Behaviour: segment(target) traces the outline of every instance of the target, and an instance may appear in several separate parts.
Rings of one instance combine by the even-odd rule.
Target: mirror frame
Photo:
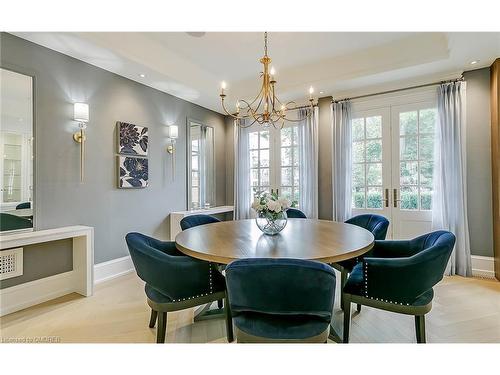
[[[194,118],[187,117],[186,122],[186,182],[187,189],[186,190],[186,203],[187,211],[192,211],[191,204],[191,142],[191,123],[195,123],[207,128],[212,128],[213,132],[213,147],[214,151],[213,160],[213,172],[214,176],[213,183],[213,190],[214,202],[211,208],[216,206],[216,179],[215,146],[215,127],[208,125],[203,121],[198,120]],[[203,209],[205,207],[199,207],[199,209]]]
[[[38,175],[37,173],[38,169],[37,144],[37,126],[36,128],[37,120],[37,76],[36,71],[28,69],[7,63],[3,62],[1,63],[0,68],[9,71],[27,76],[32,79],[32,136],[34,141],[32,145],[33,155],[33,178],[32,201],[33,219],[32,217],[33,224],[33,228],[20,229],[9,231],[0,232],[1,236],[13,234],[36,231],[38,226],[38,216],[37,195]]]

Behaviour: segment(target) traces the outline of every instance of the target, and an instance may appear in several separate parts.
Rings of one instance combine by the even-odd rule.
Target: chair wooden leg
[[[167,312],[159,312],[158,315],[157,337],[157,343],[164,343],[165,341],[167,322]]]
[[[343,343],[348,343],[349,341],[349,337],[351,321],[351,302],[349,297],[345,296],[344,297],[344,311],[343,316],[344,314],[343,333]]]
[[[357,312],[360,313],[361,311],[361,304],[357,304]]]
[[[234,340],[233,331],[233,327],[232,316],[230,308],[227,297],[224,302],[224,307],[226,323],[226,328],[227,338],[228,342],[233,342]]]
[[[223,307],[223,300],[221,299],[217,301],[218,309],[222,309]]]
[[[426,343],[425,322],[425,315],[417,315],[419,316],[415,316],[415,323],[416,335],[417,343]]]
[[[151,315],[149,324],[149,328],[154,328],[155,326],[158,314],[158,312],[152,309],[151,311]]]
[[[341,274],[341,278],[340,289],[341,297],[340,306],[343,311],[344,309],[344,294],[343,289],[347,281],[348,276],[348,272],[343,268],[342,267]]]

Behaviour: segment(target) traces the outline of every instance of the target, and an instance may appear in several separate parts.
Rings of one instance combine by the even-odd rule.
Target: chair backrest
[[[184,217],[180,222],[181,229],[184,230],[201,225],[219,222],[221,221],[213,216],[201,214],[196,214],[198,215],[192,215]]]
[[[385,240],[389,224],[389,221],[384,217],[380,215],[372,214],[361,214],[363,215],[358,215],[351,218],[344,222],[351,224],[361,227],[370,231],[374,236],[375,240]]]
[[[0,213],[0,230],[3,231],[22,229],[31,228],[33,227],[33,223],[28,219],[14,215],[6,213]]]
[[[442,278],[451,255],[455,244],[456,238],[454,234],[448,231],[440,230],[428,233],[410,240],[410,251],[421,259],[428,259],[427,274],[430,283],[433,285],[437,284]]]
[[[286,211],[287,217],[290,218],[302,218],[306,219],[307,217],[301,210],[294,208],[288,208]]]
[[[18,204],[16,207],[16,209],[30,209],[31,207],[31,203],[29,202],[25,202]]]
[[[226,282],[231,310],[233,315],[248,313],[258,313],[291,316],[309,316],[329,322],[331,319],[335,293],[335,274],[332,268],[324,263],[295,259],[279,259],[256,258],[238,260],[231,263],[226,267]]]

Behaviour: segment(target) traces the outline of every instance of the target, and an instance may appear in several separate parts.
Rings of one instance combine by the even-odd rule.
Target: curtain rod
[[[403,88],[391,90],[375,93],[356,96],[342,99],[332,100],[332,103],[335,103],[348,100],[360,99],[362,98],[380,95],[393,93],[403,91],[414,89],[427,87],[434,86],[442,84],[455,82],[464,81],[464,79],[463,74],[462,76],[456,79],[442,81],[431,83],[419,85]]]

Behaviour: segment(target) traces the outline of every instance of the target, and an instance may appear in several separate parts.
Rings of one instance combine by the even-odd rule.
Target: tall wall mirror
[[[215,206],[215,171],[214,148],[214,128],[193,120],[187,120],[187,133],[188,145],[187,149],[188,171],[188,209],[194,210],[204,208],[209,208]]]
[[[27,230],[33,227],[33,111],[33,77],[0,68],[0,119],[1,123],[0,130],[0,184],[1,188],[0,201],[0,231]]]

